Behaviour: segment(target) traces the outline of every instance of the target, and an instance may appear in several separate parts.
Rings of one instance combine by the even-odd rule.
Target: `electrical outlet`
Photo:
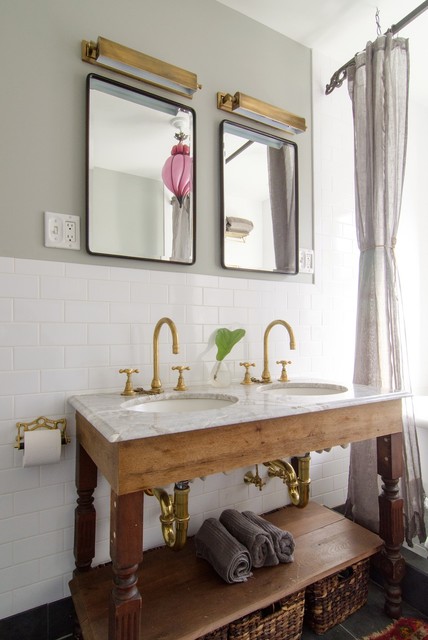
[[[65,238],[66,242],[75,243],[76,243],[76,225],[75,221],[71,221],[67,220],[65,222]]]
[[[314,251],[309,249],[299,249],[299,273],[305,273],[314,274]]]
[[[44,246],[51,247],[80,250],[80,217],[71,215],[49,212],[45,212],[44,217]]]

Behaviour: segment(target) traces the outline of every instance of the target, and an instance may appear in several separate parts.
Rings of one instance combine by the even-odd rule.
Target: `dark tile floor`
[[[70,597],[45,605],[43,605],[13,616],[6,618],[0,620],[0,640],[64,640],[72,637],[74,627],[75,613],[72,601]]]
[[[383,590],[374,583],[370,581],[368,601],[367,604],[341,624],[334,627],[321,636],[317,635],[305,625],[301,640],[352,640],[360,639],[369,634],[380,631],[393,622],[390,618],[383,613],[384,596]],[[403,603],[403,617],[414,617],[428,620],[428,618],[406,603]]]

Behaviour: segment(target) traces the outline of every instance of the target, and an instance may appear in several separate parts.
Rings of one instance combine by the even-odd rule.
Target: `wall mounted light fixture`
[[[306,124],[305,119],[279,108],[236,91],[234,95],[227,93],[217,92],[217,108],[231,113],[235,113],[289,133],[298,134],[306,131]]]
[[[99,36],[97,42],[82,40],[82,60],[91,64],[97,65],[137,79],[153,85],[161,87],[183,96],[191,98],[200,86],[197,80],[197,75],[193,73],[114,42]]]

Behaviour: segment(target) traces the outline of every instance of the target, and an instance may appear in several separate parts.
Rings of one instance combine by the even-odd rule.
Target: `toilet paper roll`
[[[61,431],[58,429],[48,430],[50,429],[38,429],[33,431],[26,431],[24,434],[24,444],[23,467],[47,464],[55,463],[59,462],[61,454]]]

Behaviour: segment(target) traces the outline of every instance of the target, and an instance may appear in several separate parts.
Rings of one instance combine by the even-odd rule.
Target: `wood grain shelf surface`
[[[242,616],[272,603],[281,598],[378,552],[382,547],[382,541],[378,536],[329,509],[312,502],[303,510],[289,506],[264,516],[272,523],[292,533],[296,543],[293,563],[253,570],[253,577],[244,583],[228,585],[218,576],[207,562],[196,557],[192,538],[181,552],[176,552],[163,548],[145,552],[139,576],[139,589],[142,595],[142,609],[141,640],[194,640]],[[106,566],[78,574],[69,584],[81,628],[85,640],[105,640],[108,636],[108,605],[112,583],[111,566]]]

